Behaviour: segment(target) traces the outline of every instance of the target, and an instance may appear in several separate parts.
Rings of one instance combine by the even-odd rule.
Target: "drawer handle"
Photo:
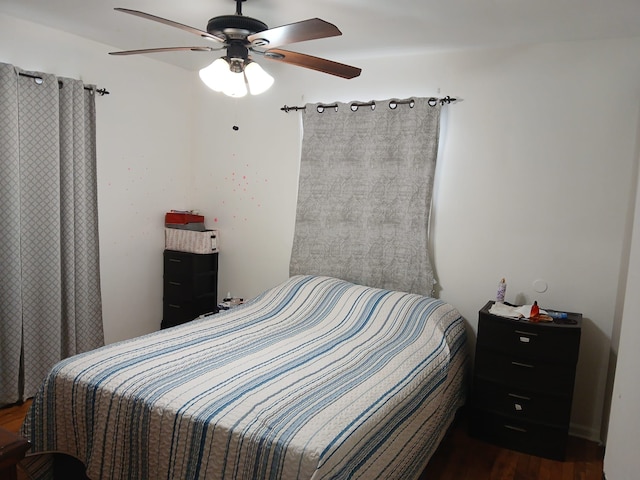
[[[169,281],[169,284],[172,285],[176,286],[180,286],[182,284],[179,282]]]
[[[523,428],[510,425],[506,424],[504,424],[504,428],[515,431],[523,433],[527,433],[527,430]]]
[[[180,305],[170,304],[169,303],[169,307],[174,308],[180,309],[181,307]]]
[[[169,261],[172,262],[177,263],[181,263],[182,261],[183,260],[173,258],[169,258]]]
[[[534,368],[534,365],[524,363],[520,362],[512,361],[511,364],[515,366],[527,368]]]
[[[512,393],[508,393],[508,396],[518,399],[527,401],[531,400],[531,398],[526,396],[516,394]]]
[[[515,330],[515,333],[519,335],[518,340],[522,343],[530,343],[532,339],[531,338],[531,337],[535,337],[538,335],[535,333],[518,330]]]
[[[534,332],[530,332],[518,330],[515,330],[515,333],[522,335],[530,336],[534,337],[539,335],[538,334]]]

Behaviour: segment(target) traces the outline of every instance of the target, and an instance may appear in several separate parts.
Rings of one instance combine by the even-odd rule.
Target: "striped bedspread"
[[[242,306],[187,324],[104,347],[60,362],[54,367],[35,398],[22,430],[37,451],[67,452],[84,462],[91,480],[104,479],[367,479],[417,479],[464,400],[465,374],[467,359],[463,321],[453,306],[428,297],[365,287],[328,277],[296,276]]]

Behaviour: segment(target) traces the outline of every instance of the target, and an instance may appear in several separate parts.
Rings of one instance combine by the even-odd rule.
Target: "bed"
[[[239,307],[138,338],[114,344],[64,360],[53,368],[35,397],[22,429],[34,452],[63,452],[83,461],[90,479],[306,479],[377,478],[406,480],[419,477],[465,399],[467,355],[463,320],[454,306],[429,297],[362,286],[323,276],[295,276]]]

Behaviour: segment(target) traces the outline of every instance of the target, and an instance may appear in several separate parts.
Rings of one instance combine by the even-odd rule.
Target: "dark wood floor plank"
[[[562,476],[561,480],[576,480],[574,475],[574,471],[575,463],[570,461],[566,461],[568,462],[563,462],[562,467]]]
[[[518,454],[511,450],[505,449],[501,449],[494,463],[491,473],[490,480],[515,480],[516,468],[518,458]]]
[[[540,457],[533,456],[529,455],[520,455],[518,461],[516,474],[516,479],[521,480],[539,480],[540,462]]]
[[[441,480],[463,480],[468,478],[469,464],[469,450],[465,447],[466,439],[461,435],[459,431],[452,431],[450,436],[452,445],[448,456],[448,460],[441,474]]]
[[[18,433],[20,429],[25,416],[31,404],[31,399],[21,404],[0,408],[0,427],[15,433]]]
[[[490,479],[494,464],[500,451],[499,447],[485,443],[472,441],[463,429],[458,429],[460,436],[466,437],[467,441],[463,447],[467,454],[465,461],[467,465],[467,476],[464,480]]]
[[[540,461],[540,465],[539,472],[540,480],[561,480],[562,476],[562,466],[563,462],[558,461],[549,459],[542,458]]]

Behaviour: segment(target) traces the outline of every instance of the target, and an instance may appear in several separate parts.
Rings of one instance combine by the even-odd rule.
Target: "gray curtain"
[[[295,231],[289,274],[311,274],[326,275],[365,285],[428,295],[432,295],[434,280],[428,249],[428,226],[439,133],[440,105],[430,106],[427,98],[416,98],[413,108],[406,104],[398,104],[395,109],[388,108],[389,102],[377,102],[375,109],[361,105],[355,112],[349,104],[337,103],[337,108],[327,107],[318,112],[318,104],[308,104],[303,115],[303,143]]]
[[[0,406],[33,396],[50,368],[63,358],[104,345],[99,275],[97,212],[95,124],[95,87],[86,88],[81,81],[32,72],[22,72],[12,65],[0,64],[0,203],[3,212],[0,233],[0,267],[2,274],[0,285]],[[43,80],[37,81],[19,73],[34,74]]]

